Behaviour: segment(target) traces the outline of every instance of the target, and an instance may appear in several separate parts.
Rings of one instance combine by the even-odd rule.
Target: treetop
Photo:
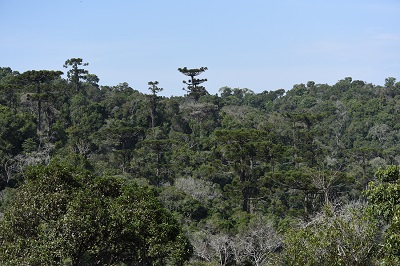
[[[197,69],[189,69],[186,67],[183,68],[178,68],[178,72],[179,71],[183,74],[187,76],[193,77],[198,75],[202,73],[207,70],[209,69],[206,67],[201,67]]]

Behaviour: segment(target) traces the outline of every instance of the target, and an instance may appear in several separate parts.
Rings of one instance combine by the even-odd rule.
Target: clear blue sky
[[[35,69],[63,70],[62,65],[68,58],[79,57],[89,62],[88,71],[99,76],[101,85],[115,85],[127,81],[133,88],[147,93],[147,82],[157,80],[164,89],[163,95],[184,95],[182,89],[184,76],[177,71],[178,67],[196,68],[206,66],[210,69],[200,76],[209,80],[204,84],[210,93],[215,94],[223,86],[246,88],[258,92],[283,88],[288,91],[295,84],[311,81],[332,84],[347,76],[381,85],[386,77],[394,77],[400,80],[400,0],[252,0],[205,0],[201,1],[155,0],[142,1],[132,0],[0,0],[0,67],[9,67],[20,72]]]

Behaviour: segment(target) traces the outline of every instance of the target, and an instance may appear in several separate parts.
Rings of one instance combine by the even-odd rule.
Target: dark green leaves
[[[155,198],[151,189],[138,186],[134,183],[115,177],[94,177],[87,172],[82,172],[72,167],[56,164],[45,167],[36,167],[29,170],[26,175],[27,181],[18,190],[14,201],[5,213],[4,220],[0,222],[0,262],[4,265],[19,265],[23,264],[34,265],[61,265],[68,261],[73,265],[91,264],[112,265],[119,263],[126,263],[141,262],[147,265],[164,265],[168,262],[177,263],[188,259],[191,253],[191,247],[187,239],[183,234],[179,225],[170,214]]]

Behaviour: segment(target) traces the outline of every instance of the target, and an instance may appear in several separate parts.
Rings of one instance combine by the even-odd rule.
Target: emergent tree
[[[183,90],[187,91],[189,96],[193,98],[196,102],[201,96],[208,95],[208,93],[205,88],[204,86],[200,86],[200,84],[208,80],[206,79],[199,79],[194,77],[196,77],[207,70],[209,69],[207,67],[203,67],[196,69],[189,69],[186,67],[182,68],[178,68],[178,71],[187,76],[191,78],[190,79],[186,81],[185,79],[182,83],[187,84],[187,88],[183,88]]]
[[[157,81],[151,81],[147,84],[151,87],[147,88],[151,91],[152,94],[149,97],[150,104],[150,108],[151,124],[153,133],[154,133],[155,123],[156,110],[157,106],[157,102],[158,98],[157,93],[162,91],[164,89],[160,87],[158,87],[159,82]]]
[[[83,63],[83,59],[81,58],[73,58],[66,60],[63,66],[63,67],[66,68],[72,67],[71,68],[67,73],[68,80],[69,79],[75,86],[76,91],[80,91],[80,81],[81,79],[86,80],[89,73],[88,70],[82,69],[84,68],[79,68],[79,66],[86,66],[90,64],[88,63]]]

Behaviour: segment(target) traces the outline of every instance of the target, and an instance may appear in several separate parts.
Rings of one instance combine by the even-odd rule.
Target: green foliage
[[[182,220],[188,220],[199,221],[207,216],[207,210],[203,203],[197,200],[183,192],[178,190],[173,187],[165,189],[160,193],[159,198],[163,205],[170,210],[175,212]]]
[[[28,101],[37,102],[37,128],[40,133],[42,131],[43,115],[44,103],[54,101],[54,88],[51,83],[58,79],[64,73],[60,71],[44,70],[29,70],[15,77],[14,80],[17,84],[21,84],[27,86],[29,92],[26,96]],[[52,119],[51,118],[49,113],[51,113],[49,109],[50,108],[46,108],[47,112],[45,112],[48,120]],[[49,122],[47,127],[50,127]]]
[[[181,263],[189,258],[191,251],[191,246],[178,225],[169,212],[164,209],[153,195],[152,190],[116,177],[94,177],[88,172],[83,172],[71,167],[54,163],[46,167],[39,167],[31,168],[26,174],[26,182],[19,188],[11,205],[6,211],[3,219],[0,223],[0,260],[2,265],[36,265],[40,264],[53,265],[63,265],[67,260],[72,265],[92,264],[113,265],[117,263],[163,265]]]
[[[182,68],[178,68],[178,71],[187,76],[191,78],[187,82],[185,79],[182,83],[187,84],[187,88],[182,88],[188,92],[188,96],[192,97],[196,102],[201,96],[208,95],[208,93],[206,89],[202,86],[199,85],[208,80],[206,79],[202,79],[194,78],[209,69],[207,67],[203,67],[196,69],[189,69],[186,67]]]
[[[385,243],[384,248],[385,254],[383,261],[390,264],[396,261],[398,262],[398,257],[400,254],[400,239],[399,235],[400,229],[400,183],[399,185],[400,177],[400,168],[397,166],[389,166],[384,169],[381,169],[376,172],[376,176],[377,180],[369,183],[367,191],[365,193],[367,197],[371,213],[377,217],[384,220],[388,227],[385,231]]]
[[[23,84],[29,84],[34,83],[32,84],[38,85],[52,81],[60,77],[60,76],[64,73],[60,71],[46,70],[29,70],[17,76],[16,75],[15,81],[16,81]]]
[[[299,228],[293,228],[288,230],[285,234],[285,248],[283,256],[283,265],[346,265],[350,266],[357,265],[377,265],[375,259],[379,249],[376,240],[379,236],[379,232],[377,222],[366,212],[364,207],[357,204],[337,209],[331,205],[327,205],[323,211],[313,218],[310,222],[302,224]]]
[[[5,188],[4,190],[0,191],[0,213],[1,214],[3,214],[6,209],[8,209],[14,198],[15,192],[16,194],[16,189],[12,188]],[[0,220],[2,219],[2,216],[0,215]]]
[[[14,162],[14,157],[23,152],[23,151],[27,151],[28,147],[33,150],[37,148],[35,141],[37,137],[36,132],[36,125],[32,116],[26,113],[13,110],[6,106],[0,105],[0,182],[0,191],[7,186],[14,186],[16,182],[16,177],[11,174]]]
[[[79,91],[81,87],[80,82],[81,79],[85,80],[89,77],[91,79],[90,81],[97,83],[99,79],[92,76],[88,76],[88,71],[82,68],[78,68],[81,66],[86,66],[89,64],[87,63],[83,63],[83,62],[82,58],[72,58],[67,60],[66,60],[63,66],[64,68],[68,68],[70,67],[71,69],[67,71],[67,75],[69,80],[74,84],[76,91]]]
[[[240,194],[242,198],[242,211],[251,212],[251,197],[255,196],[257,190],[260,172],[262,167],[262,161],[268,154],[270,143],[264,139],[265,132],[254,130],[248,130],[240,129],[238,130],[216,130],[215,133],[216,139],[219,144],[216,150],[221,157],[221,160],[226,162],[225,164],[234,171],[236,172],[238,179],[234,187],[230,186],[228,189],[235,193]]]
[[[26,113],[21,112],[17,112],[7,107],[0,105],[0,124],[2,125],[0,129],[0,152],[5,154],[16,155],[22,151],[24,141],[30,138],[34,138],[36,135],[35,129],[36,127],[34,122],[33,117]]]
[[[400,83],[393,77],[388,77],[381,86],[346,77],[333,85],[315,83],[295,84],[291,90],[265,91],[258,93],[245,88],[221,87],[219,95],[209,95],[201,84],[207,80],[198,78],[207,68],[189,69],[185,67],[178,70],[190,80],[185,80],[187,96],[163,97],[156,95],[162,90],[156,81],[149,82],[149,95],[135,90],[126,82],[113,86],[98,86],[98,76],[89,74],[82,59],[73,58],[66,61],[67,79],[62,78],[59,71],[33,70],[21,74],[8,68],[0,68],[0,188],[17,186],[24,177],[24,170],[28,165],[47,164],[54,158],[61,158],[80,169],[86,169],[97,175],[120,176],[124,187],[126,179],[156,187],[157,195],[166,208],[172,212],[192,237],[206,231],[206,240],[214,241],[215,253],[204,263],[233,264],[258,264],[248,256],[234,261],[228,250],[222,251],[226,246],[233,248],[232,242],[240,236],[253,218],[268,216],[278,224],[295,219],[311,219],[326,203],[354,201],[363,197],[362,191],[370,181],[372,210],[388,224],[386,243],[386,262],[390,263],[400,242],[397,238],[397,170],[386,170],[379,181],[372,175],[379,167],[400,164],[400,148],[398,132],[400,128]],[[122,204],[121,210],[130,211],[122,200],[118,203],[111,197],[99,198],[97,178],[89,178],[88,184],[82,184],[65,195],[67,204],[62,215],[67,222],[63,228],[56,222],[36,228],[55,243],[53,247],[59,247],[68,242],[75,247],[83,237],[87,246],[100,241],[92,237],[93,231],[106,232],[105,227],[114,230],[110,221],[128,224],[120,214],[114,213],[115,220],[110,219],[110,204]],[[43,250],[41,261],[50,260],[46,255],[56,251],[42,244],[37,233],[29,243],[37,242],[37,250]],[[71,264],[73,255],[70,250],[68,255],[50,255],[59,259],[58,263]],[[96,243],[97,247],[84,252],[82,261],[90,261],[101,245]],[[84,231],[80,237],[72,238],[66,233],[63,242],[55,235],[75,231]],[[320,235],[311,225],[298,239],[311,239],[310,234]],[[1,209],[6,212],[15,208],[8,199]],[[163,230],[150,223],[146,230]],[[97,219],[104,220],[103,228],[97,228]],[[373,243],[384,244],[381,239],[377,238]],[[121,246],[116,245],[114,251],[120,250]],[[83,213],[92,213],[86,219]],[[332,246],[326,245],[326,250],[332,250]],[[113,243],[106,234],[104,238]]]
[[[20,101],[20,99],[18,99],[18,95],[17,92],[20,87],[14,84],[0,84],[0,104],[12,108],[16,108],[18,105]]]

